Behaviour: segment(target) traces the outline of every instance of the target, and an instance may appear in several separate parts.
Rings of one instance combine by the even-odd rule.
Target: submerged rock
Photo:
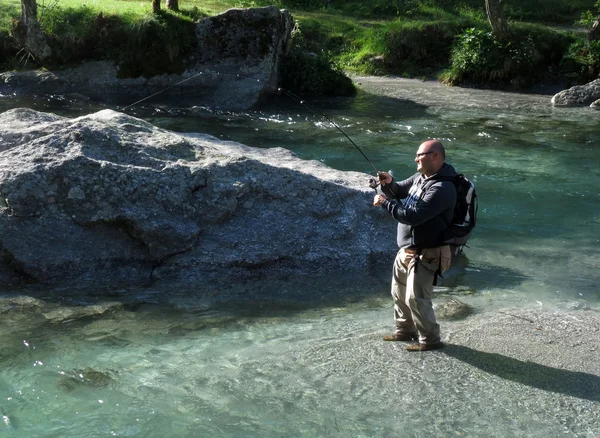
[[[60,373],[61,377],[57,383],[57,387],[65,391],[69,392],[73,391],[79,387],[104,388],[109,386],[115,381],[111,373],[97,370],[90,368],[80,369],[82,370],[64,371]]]
[[[200,134],[180,134],[157,128],[142,120],[109,110],[72,119],[16,108],[0,115],[0,225],[0,280],[6,281],[15,276],[52,284],[79,282],[140,284],[151,279],[195,282],[208,279],[239,280],[252,276],[292,274],[336,275],[335,281],[344,281],[341,272],[374,270],[382,263],[387,267],[395,251],[395,228],[383,210],[372,207],[373,191],[367,187],[368,175],[334,170],[317,161],[307,161],[282,148],[258,149]]]
[[[466,318],[468,316],[473,313],[473,308],[467,304],[455,298],[451,298],[446,300],[436,301],[434,304],[434,308],[436,316],[440,319],[454,320]]]
[[[38,299],[29,296],[21,295],[23,296],[9,297],[0,297],[0,314],[12,312],[32,312],[38,311],[44,306],[44,302]],[[2,278],[1,273],[0,278]]]
[[[110,312],[118,311],[123,309],[123,304],[119,302],[107,302],[93,305],[74,307],[61,307],[49,310],[43,313],[44,317],[54,323],[59,323],[97,316],[100,316]]]

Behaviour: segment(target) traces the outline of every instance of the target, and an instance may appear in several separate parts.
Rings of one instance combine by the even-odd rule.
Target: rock
[[[280,60],[289,50],[294,20],[289,11],[277,9],[274,5],[262,8],[248,9],[231,9],[219,15],[202,20],[197,24],[196,33],[199,43],[197,69],[220,72],[219,76],[213,76],[214,94],[213,100],[227,107],[249,107],[262,97],[277,90]]]
[[[67,371],[63,371],[59,373],[62,377],[57,381],[57,387],[68,392],[74,391],[77,387],[104,388],[110,386],[114,381],[112,373],[100,371],[90,368],[84,368],[86,369]]]
[[[467,318],[466,317],[473,313],[472,307],[466,304],[455,298],[451,298],[446,300],[440,301],[436,301],[434,304],[434,308],[436,316],[441,319],[453,320]]]
[[[4,298],[0,297],[0,314],[12,312],[22,312],[39,311],[43,307],[44,303],[38,299],[28,296],[23,295],[23,296],[10,297]]]
[[[600,108],[600,99],[599,99],[595,101],[590,105],[590,107],[595,108]]]
[[[123,309],[123,304],[119,302],[106,302],[87,306],[68,307],[62,306],[43,313],[44,317],[54,323],[61,323],[89,317],[100,316],[110,312]]]
[[[12,93],[31,94],[35,93],[58,94],[78,93],[84,96],[105,99],[107,95],[122,94],[143,97],[162,91],[161,96],[183,94],[187,97],[194,97],[198,105],[230,109],[247,109],[277,89],[280,59],[288,52],[294,20],[290,13],[272,6],[262,8],[232,9],[219,15],[201,20],[195,28],[200,48],[182,75],[167,74],[146,78],[142,77],[119,79],[119,67],[111,62],[103,61],[86,62],[74,68],[49,71],[9,72],[0,74],[0,93]]]
[[[142,120],[110,110],[70,119],[23,108],[0,113],[0,197],[4,205],[0,210],[0,280],[7,281],[16,276],[53,285],[92,282],[96,284],[142,284],[150,280],[195,282],[220,279],[229,282],[255,276],[308,275],[340,275],[339,282],[344,280],[343,272],[371,272],[374,263],[390,263],[395,253],[395,228],[384,211],[371,207],[373,191],[367,187],[367,174],[336,171],[317,161],[304,161],[282,148],[258,149],[200,134],[180,134],[157,128]]]
[[[578,106],[589,105],[600,99],[600,79],[597,79],[587,84],[576,86],[570,88],[562,91],[553,96],[551,103],[556,106]]]

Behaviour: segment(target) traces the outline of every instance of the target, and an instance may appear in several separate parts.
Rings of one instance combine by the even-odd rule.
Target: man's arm
[[[397,221],[414,227],[428,221],[448,209],[454,208],[456,201],[456,190],[452,182],[438,182],[430,186],[421,200],[406,208],[396,201],[384,200],[379,204],[389,212]]]
[[[415,174],[409,178],[399,182],[396,182],[390,174],[386,172],[380,172],[379,175],[381,183],[381,189],[384,194],[389,198],[394,199],[402,199],[407,197],[414,180],[420,174]]]

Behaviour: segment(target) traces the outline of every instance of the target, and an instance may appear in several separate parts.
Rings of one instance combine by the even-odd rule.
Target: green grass
[[[162,0],[163,14],[152,15],[150,0],[39,0],[38,13],[43,30],[49,37],[56,54],[55,66],[61,66],[87,59],[111,59],[119,62],[123,77],[150,76],[164,72],[179,72],[185,69],[185,60],[195,49],[192,26],[194,22],[204,17],[215,15],[233,7],[255,7],[271,5],[290,10],[299,25],[290,62],[286,67],[290,75],[289,80],[312,84],[311,89],[328,89],[320,77],[334,78],[342,69],[364,74],[393,74],[405,76],[436,77],[443,73],[448,83],[460,83],[461,78],[478,78],[482,81],[490,77],[498,77],[497,67],[472,75],[452,64],[462,56],[456,42],[469,27],[489,31],[484,0],[180,0],[180,13],[166,11]],[[570,27],[586,11],[597,11],[596,0],[504,0],[505,14],[521,39],[534,45],[540,69],[556,71],[567,51],[566,46],[573,42],[573,36],[549,31],[547,25]],[[13,22],[20,15],[20,0],[0,0],[0,65],[15,67],[10,61],[17,51],[11,44],[10,34]],[[580,62],[587,52],[580,50],[584,55],[571,56],[569,64]],[[313,79],[300,75],[297,69],[306,69]],[[329,71],[322,70],[326,64],[332,65]],[[507,69],[507,77],[517,73]],[[498,60],[489,59],[492,68]],[[504,52],[500,51],[493,56],[502,57]],[[463,55],[471,52],[463,49]]]

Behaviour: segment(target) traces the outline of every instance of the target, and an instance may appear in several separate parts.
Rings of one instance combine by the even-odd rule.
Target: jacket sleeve
[[[407,197],[410,189],[417,174],[397,183],[393,178],[390,184],[385,185],[381,185],[381,189],[384,195],[391,199],[397,199],[395,200],[403,199]]]
[[[425,193],[422,199],[407,208],[395,201],[385,200],[382,205],[398,222],[414,227],[422,224],[441,214],[448,209],[453,209],[456,202],[456,191],[453,182],[435,182]]]

